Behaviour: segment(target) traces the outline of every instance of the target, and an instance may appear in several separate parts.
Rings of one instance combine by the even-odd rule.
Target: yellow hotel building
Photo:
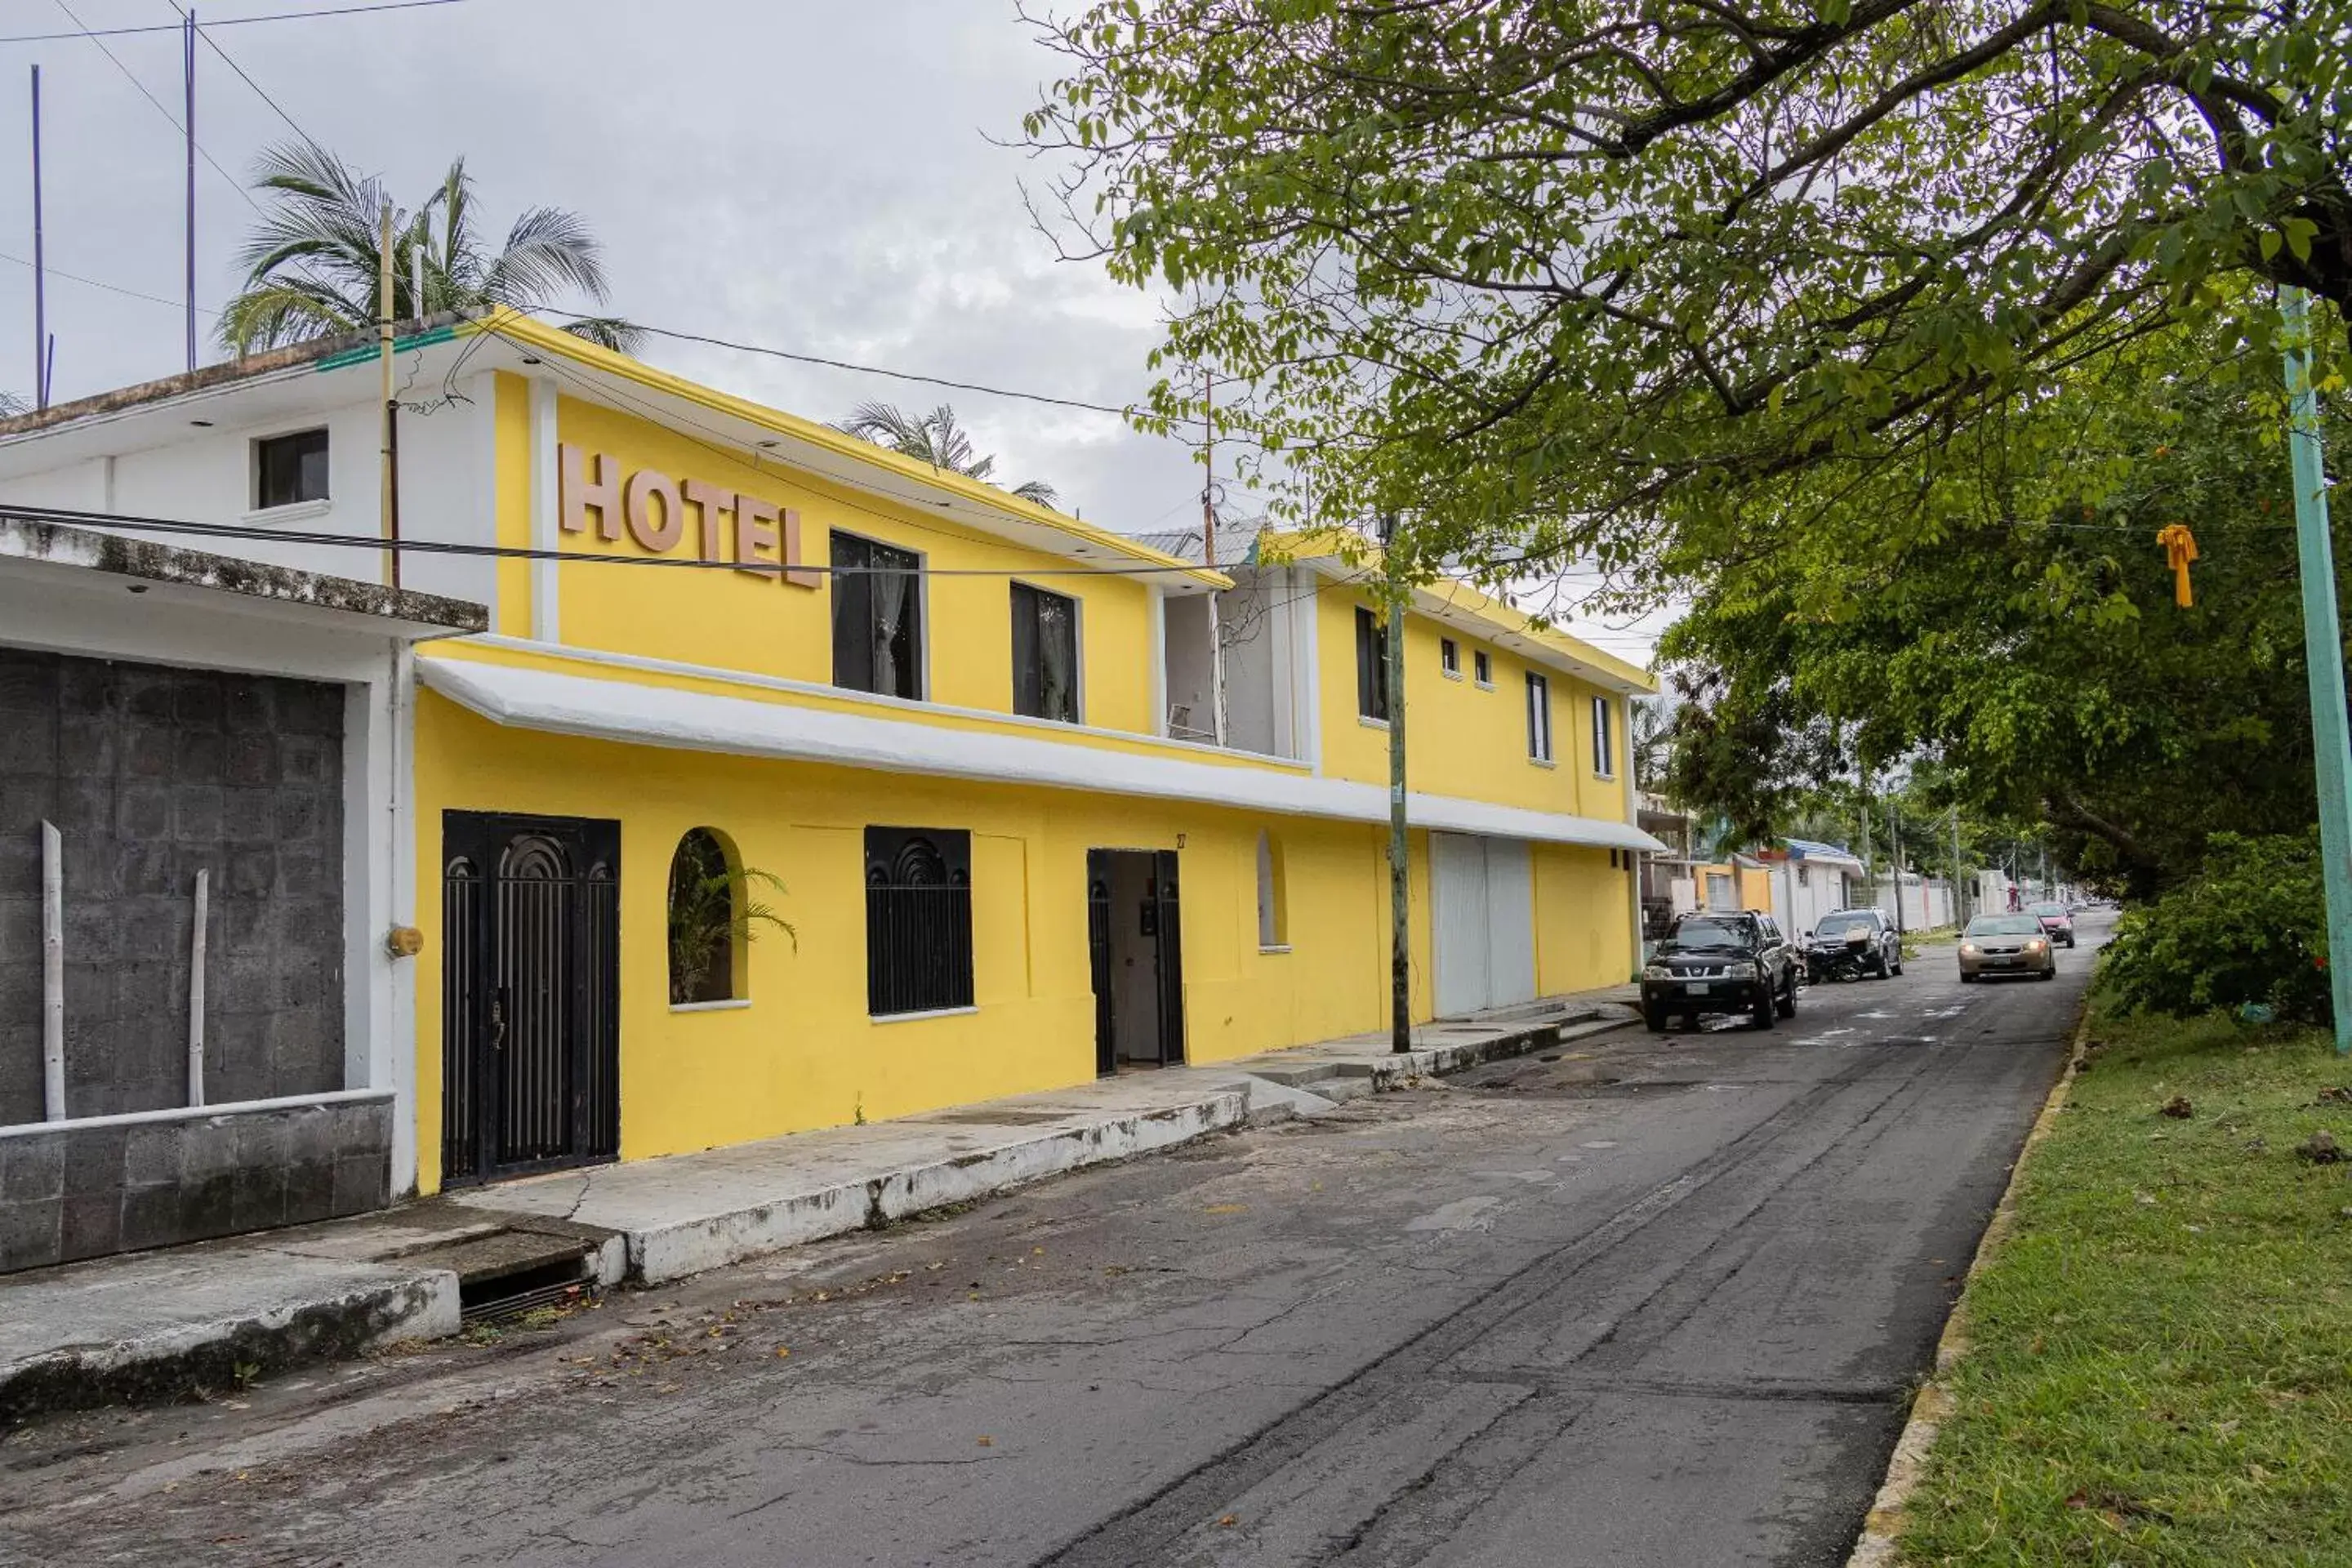
[[[422,1191],[614,1158],[646,1158],[1057,1087],[1139,1066],[1213,1062],[1384,1026],[1389,976],[1384,635],[1362,566],[1307,540],[1221,542],[1215,564],[1180,540],[1123,536],[508,315],[415,325],[400,345],[399,585],[488,606],[489,629],[393,651],[398,701],[390,903],[413,911],[384,953],[396,1000],[353,1026],[389,1031],[402,1101],[392,1188]],[[1458,584],[1419,593],[1406,623],[1414,1016],[1427,1020],[1622,982],[1637,965],[1633,855],[1660,847],[1634,825],[1624,700],[1654,689],[1646,673]],[[373,351],[333,344],[281,353],[51,411],[0,439],[0,500],[111,516],[233,525],[236,536],[173,542],[370,583],[386,580],[382,537]]]

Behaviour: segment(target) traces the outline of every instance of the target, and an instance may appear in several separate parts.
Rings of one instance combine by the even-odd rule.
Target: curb
[[[2063,1108],[2077,1073],[2091,1024],[2087,1006],[2075,1030],[2065,1066],[2022,1143],[2001,1194],[1967,1269],[1962,1291],[1938,1339],[1934,1373],[1916,1394],[1880,1487],[1846,1563],[1846,1568],[1890,1568],[1895,1563],[1905,1510],[1923,1481],[1927,1458],[1955,1405],[1945,1379],[1968,1352],[1968,1289],[2014,1226],[2015,1195],[2027,1163]]]

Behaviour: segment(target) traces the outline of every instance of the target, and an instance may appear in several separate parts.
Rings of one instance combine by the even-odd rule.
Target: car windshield
[[[1874,929],[1874,922],[1866,916],[1832,916],[1822,920],[1816,929],[1816,935],[1823,939],[1841,937],[1849,931],[1858,930],[1866,931]]]
[[[2055,902],[2039,902],[2029,907],[2029,911],[2038,917],[2067,915],[2068,911],[2064,905]]]
[[[1717,947],[1747,947],[1752,940],[1751,930],[1745,922],[1704,918],[1685,920],[1676,926],[1672,940],[1677,946],[1687,948]]]
[[[2027,935],[2039,933],[2040,922],[2036,917],[2030,915],[1979,916],[1970,921],[1964,934],[1971,937],[2002,935]]]

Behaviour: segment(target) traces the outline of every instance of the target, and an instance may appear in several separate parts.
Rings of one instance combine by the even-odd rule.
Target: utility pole
[[[1954,924],[1964,927],[1968,920],[1968,899],[1964,892],[1961,836],[1958,812],[1956,805],[1950,809],[1953,854],[1951,885]]]
[[[2352,802],[2347,802],[2347,775],[2352,773],[2352,742],[2347,742],[2346,686],[2316,391],[2311,380],[2307,294],[2297,287],[2282,290],[2282,309],[2286,328],[2285,378],[2290,399],[2289,432],[2327,916],[2329,972],[2337,1055],[2352,1054]]]
[[[1871,902],[1874,906],[1878,887],[1876,874],[1871,848],[1871,807],[1868,768],[1866,763],[1860,765],[1860,779],[1862,807],[1860,815],[1861,842],[1860,848]]]
[[[382,204],[379,239],[379,296],[377,315],[382,403],[381,489],[381,535],[389,543],[396,546],[398,540],[396,404],[394,388],[394,205],[388,195]],[[386,583],[396,590],[400,584],[400,563],[397,547],[387,550]]]
[[[1410,990],[1409,863],[1404,682],[1404,591],[1393,548],[1398,519],[1392,511],[1382,516],[1383,580],[1386,596],[1384,668],[1389,728],[1391,933],[1391,1050],[1400,1054],[1412,1049]]]
[[[1213,374],[1204,371],[1203,397],[1204,423],[1202,515],[1204,567],[1217,571],[1215,500],[1213,475]],[[1208,595],[1208,616],[1212,637],[1213,722],[1215,742],[1221,746],[1226,742],[1227,728],[1223,646],[1220,605],[1215,590]]]
[[[1890,861],[1895,885],[1895,921],[1899,938],[1905,932],[1904,902],[1904,878],[1900,850],[1899,826],[1896,802],[1891,795],[1888,805],[1889,819]]]
[[[191,7],[183,16],[184,68],[185,357],[187,372],[192,375],[197,367],[198,348],[195,294],[196,264],[195,201],[195,83],[197,32],[194,10]]]
[[[34,385],[37,409],[46,410],[49,404],[49,354],[46,321],[44,234],[42,192],[40,66],[31,65],[31,142],[35,321]]]

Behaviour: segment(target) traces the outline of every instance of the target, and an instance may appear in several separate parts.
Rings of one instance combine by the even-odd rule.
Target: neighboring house
[[[1810,932],[1823,915],[1839,909],[1868,907],[1864,864],[1843,846],[1788,837],[1776,848],[1759,851],[1759,858],[1769,868],[1769,907],[1785,930],[1792,933]]]
[[[456,548],[401,557],[403,588],[490,605],[488,633],[376,658],[358,682],[397,716],[362,749],[398,802],[350,795],[350,817],[415,839],[362,923],[347,915],[349,964],[402,997],[350,1021],[346,1052],[388,1065],[362,1081],[400,1092],[388,1185],[394,1194],[719,1145],[1056,1087],[1132,1066],[1213,1061],[1384,1025],[1388,976],[1386,637],[1363,563],[1310,539],[1218,566],[1087,525],[983,485],[506,315],[434,324],[399,344],[402,383],[427,409],[400,418],[398,537]],[[1413,1016],[1423,1019],[1621,982],[1636,963],[1634,854],[1662,847],[1634,822],[1624,700],[1653,689],[1644,672],[1456,584],[1414,595],[1403,649],[1412,750]],[[209,543],[279,566],[383,581],[383,552],[298,537],[378,539],[376,368],[364,348],[327,343],[0,422],[0,502],[247,527],[288,537]],[[671,893],[711,868],[772,873],[785,890],[751,885],[795,933],[759,926],[678,964]],[[379,957],[392,925],[422,932],[414,960]],[[319,868],[316,896],[353,889],[349,865]],[[20,1056],[24,1019],[11,1014],[0,1040]]]
[[[379,1208],[415,1177],[413,978],[386,940],[411,918],[414,818],[403,753],[410,645],[485,626],[483,605],[234,560],[155,542],[0,518],[0,1271]]]

